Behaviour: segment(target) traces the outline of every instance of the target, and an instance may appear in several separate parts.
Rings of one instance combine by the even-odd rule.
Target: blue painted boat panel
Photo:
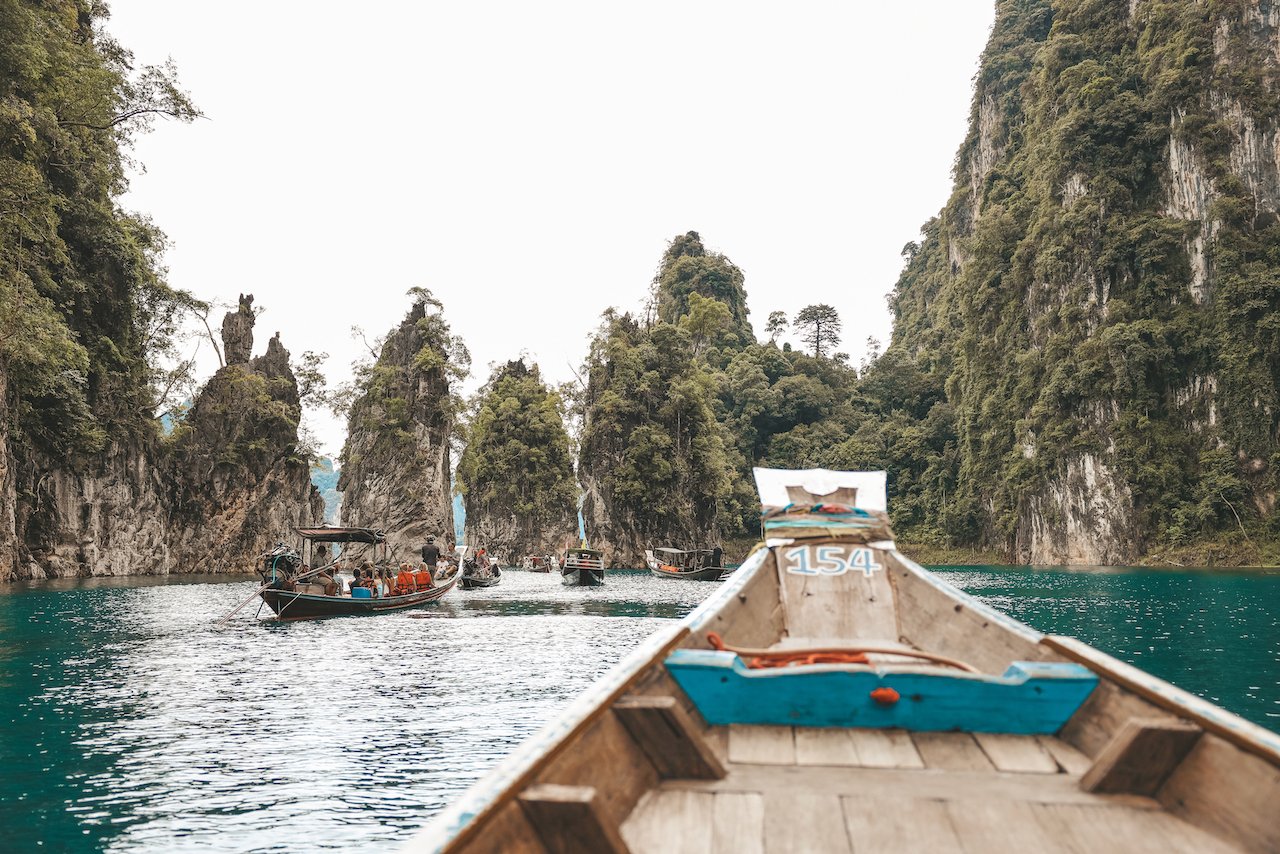
[[[750,670],[735,652],[679,649],[666,658],[666,667],[710,725],[748,724],[823,727],[899,728],[915,731],[962,731],[1019,734],[1054,734],[1061,728],[1097,685],[1098,677],[1082,664],[1048,662],[1013,662],[1003,675],[931,672],[870,665],[814,665]],[[892,688],[900,697],[895,703],[881,704],[870,696],[876,688]]]

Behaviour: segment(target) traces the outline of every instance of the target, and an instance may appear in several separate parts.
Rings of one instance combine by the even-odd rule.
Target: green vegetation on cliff
[[[105,4],[59,0],[36,4],[8,0],[0,3],[0,373],[8,376],[7,400],[14,443],[59,456],[97,451],[109,436],[118,439],[154,427],[154,356],[165,353],[181,310],[195,300],[166,286],[158,259],[166,239],[147,219],[121,211],[116,201],[126,187],[124,148],[157,115],[189,121],[199,113],[176,85],[172,66],[134,69],[131,55],[100,30]]]
[[[464,495],[468,526],[503,516],[504,523],[510,516],[519,530],[513,534],[522,543],[534,543],[547,534],[571,532],[576,528],[575,516],[577,495],[569,437],[564,425],[563,404],[559,394],[546,386],[536,365],[529,367],[520,359],[501,366],[477,395],[477,408],[468,426],[466,447],[457,465],[458,484]]]
[[[1010,549],[1024,559],[1042,554],[1038,523],[1061,530],[1080,520],[1104,543],[1100,555],[1124,559],[1158,544],[1181,545],[1243,525],[1273,536],[1280,395],[1280,228],[1276,214],[1277,61],[1251,21],[1254,4],[1003,0],[977,81],[971,131],[959,154],[955,194],[939,216],[925,226],[923,243],[906,247],[907,265],[894,293],[895,333],[887,358],[917,363],[953,413],[955,452],[933,476],[894,486],[909,502],[929,509],[924,518],[943,542]],[[1087,490],[1104,497],[1091,514],[1079,508]]]

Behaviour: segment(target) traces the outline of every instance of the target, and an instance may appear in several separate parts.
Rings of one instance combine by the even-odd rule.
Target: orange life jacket
[[[433,586],[433,579],[431,573],[428,571],[420,571],[416,573],[416,579],[418,587],[423,589],[428,588]]]
[[[396,586],[400,591],[405,592],[411,591],[414,586],[414,575],[406,570],[400,572],[396,579]]]

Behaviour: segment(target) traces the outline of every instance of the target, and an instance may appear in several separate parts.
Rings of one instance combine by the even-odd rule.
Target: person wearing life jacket
[[[433,574],[427,563],[423,562],[414,577],[416,588],[420,591],[429,589],[435,586],[434,581]]]
[[[396,578],[394,592],[397,595],[403,595],[414,592],[415,584],[414,576],[407,562],[402,562],[399,568],[399,572]]]

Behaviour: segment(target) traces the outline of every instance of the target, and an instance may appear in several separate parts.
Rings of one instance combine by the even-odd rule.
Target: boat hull
[[[651,565],[649,568],[652,575],[656,577],[679,580],[708,581],[720,581],[725,570],[721,567],[710,567],[694,570],[681,570],[661,565],[656,567]]]
[[[562,573],[563,584],[567,586],[599,586],[604,584],[604,570],[588,568],[566,568]]]
[[[259,594],[276,615],[277,619],[288,620],[313,619],[338,616],[369,615],[409,609],[438,601],[453,588],[457,579],[450,579],[440,586],[421,592],[399,596],[358,599],[347,596],[327,596],[320,594],[303,593],[269,588]]]
[[[498,585],[501,580],[501,576],[489,578],[480,578],[464,576],[460,582],[462,589],[466,590],[482,588],[490,588]]]

